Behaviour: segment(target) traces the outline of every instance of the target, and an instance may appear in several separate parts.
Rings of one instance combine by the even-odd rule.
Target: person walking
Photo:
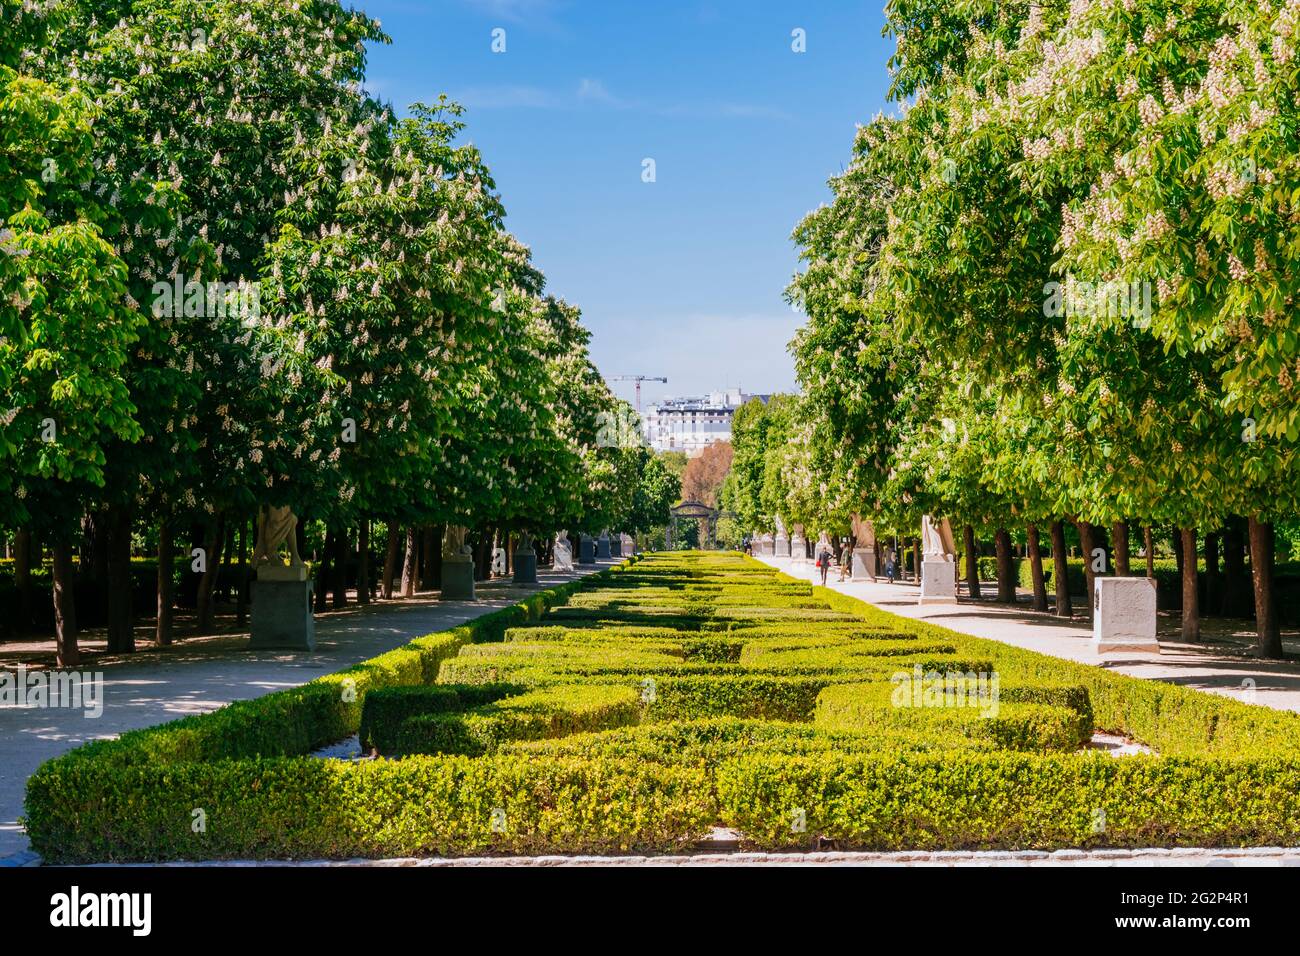
[[[886,546],[885,553],[885,571],[887,579],[890,584],[894,583],[896,571],[896,561],[894,552],[891,546]]]
[[[852,558],[852,548],[846,541],[842,547],[839,564],[840,573],[838,581],[843,582],[847,579],[851,578]]]
[[[823,549],[818,552],[816,562],[816,566],[820,573],[820,581],[822,586],[826,586],[828,573],[831,562],[831,552]]]

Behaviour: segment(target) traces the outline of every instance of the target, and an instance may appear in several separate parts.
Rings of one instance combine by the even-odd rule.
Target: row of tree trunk
[[[134,515],[129,508],[107,508],[83,518],[79,546],[65,539],[50,542],[57,665],[76,666],[80,661],[76,588],[78,573],[96,586],[87,590],[96,606],[82,609],[90,619],[105,621],[108,653],[132,653],[136,648],[137,623],[134,618],[131,535]],[[183,530],[190,549],[178,557],[190,565],[177,594],[175,572],[178,556],[176,521],[165,517],[158,525],[156,608],[153,641],[156,646],[168,646],[176,640],[175,607],[195,608],[195,637],[216,632],[217,581],[234,582],[237,628],[247,623],[251,570],[249,551],[256,532],[255,521],[218,511],[209,522],[195,522]],[[443,525],[423,525],[403,529],[390,522],[378,581],[373,578],[370,535],[371,525],[367,518],[356,527],[327,526],[324,544],[316,558],[315,611],[348,606],[348,569],[355,560],[355,602],[363,606],[377,599],[410,598],[419,590],[437,590],[441,580]],[[14,534],[15,581],[21,626],[31,620],[32,566],[40,564],[41,550],[28,530]],[[488,528],[479,533],[473,556],[478,580],[489,578],[493,546],[500,543],[511,562],[515,538],[502,529]],[[548,559],[552,542],[538,542],[540,560]],[[306,550],[302,522],[298,523],[298,552]]]
[[[1250,610],[1245,601],[1245,549],[1249,548],[1258,655],[1270,658],[1282,658],[1280,628],[1273,583],[1275,536],[1273,525],[1253,517],[1232,520],[1222,529],[1205,535],[1206,604],[1225,616],[1245,616]],[[1123,520],[1112,523],[1109,551],[1104,528],[1077,519],[1073,521],[1080,540],[1086,583],[1085,617],[1091,618],[1096,576],[1108,573],[1123,577],[1132,576],[1128,526]],[[1192,642],[1200,641],[1200,596],[1198,558],[1198,529],[1178,528],[1173,539],[1181,583],[1181,639]],[[1057,616],[1071,617],[1073,610],[1069,588],[1064,520],[1051,523],[1050,533],[1053,562],[1054,611]],[[1010,535],[1006,528],[998,528],[994,539],[998,568],[998,602],[1015,603],[1017,579]],[[1032,605],[1037,612],[1049,611],[1038,526],[1031,523],[1026,526],[1027,551],[1032,574]],[[966,587],[971,597],[981,597],[974,528],[967,524],[963,530]],[[1151,527],[1143,527],[1146,577],[1154,578],[1154,553]]]

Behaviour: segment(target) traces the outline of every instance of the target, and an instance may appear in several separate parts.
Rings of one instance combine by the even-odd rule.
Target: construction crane
[[[652,381],[665,383],[669,380],[665,377],[642,375],[620,375],[611,377],[611,381],[635,381],[636,409],[638,416],[641,414],[641,383],[644,381]]]

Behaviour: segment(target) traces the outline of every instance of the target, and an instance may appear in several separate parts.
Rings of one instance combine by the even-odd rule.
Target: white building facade
[[[665,399],[649,407],[644,417],[644,433],[647,443],[657,451],[683,451],[692,457],[699,454],[709,445],[719,441],[730,441],[732,419],[736,410],[753,397],[766,401],[767,396],[745,394],[736,388],[702,397]]]

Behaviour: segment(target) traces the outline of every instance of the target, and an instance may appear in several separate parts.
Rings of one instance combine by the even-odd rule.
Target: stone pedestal
[[[252,602],[250,620],[250,647],[255,648],[278,648],[313,651],[316,647],[312,607],[313,583],[309,578],[297,580],[276,579],[274,571],[269,580],[261,571],[252,585]]]
[[[807,560],[807,555],[806,540],[802,534],[796,533],[790,537],[790,556],[793,562],[798,563],[805,563]]]
[[[530,548],[526,550],[516,551],[513,555],[513,575],[512,580],[514,584],[527,585],[533,585],[538,584],[537,564],[537,556],[535,551]]]
[[[1160,648],[1156,636],[1157,619],[1156,584],[1154,580],[1143,577],[1096,577],[1095,582],[1093,616],[1093,642],[1096,653],[1129,652],[1159,653]]]
[[[875,550],[870,548],[861,548],[855,547],[852,552],[851,576],[855,580],[875,580],[876,556]]]
[[[595,556],[597,560],[607,560],[612,557],[611,548],[611,541],[608,533],[602,533],[596,540],[596,549]]]
[[[622,543],[621,536],[615,535],[610,537],[609,542],[609,549],[611,558],[620,558],[624,556],[623,544]]]
[[[619,537],[621,542],[623,556],[631,556],[635,554],[636,547],[634,538],[630,535],[622,533]]]
[[[584,535],[580,538],[579,547],[578,564],[590,565],[596,563],[596,543],[594,539],[588,536]]]
[[[955,573],[955,561],[931,560],[923,558],[921,568],[921,594],[919,600],[920,604],[943,603],[957,603]]]
[[[783,533],[777,533],[774,540],[774,556],[788,558],[791,554],[791,550],[789,537]]]
[[[453,557],[444,556],[441,569],[441,587],[439,599],[443,601],[475,601],[474,563],[470,555],[457,555]]]

